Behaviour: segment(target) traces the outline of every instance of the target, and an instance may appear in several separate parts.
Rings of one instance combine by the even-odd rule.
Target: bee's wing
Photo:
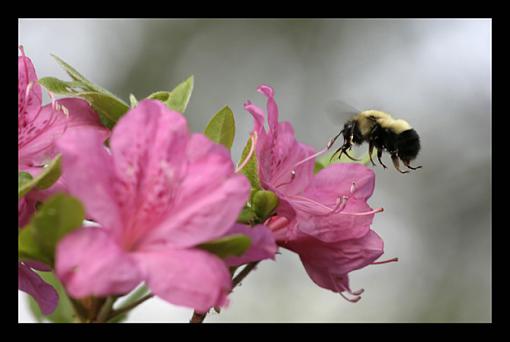
[[[340,100],[333,100],[326,103],[325,110],[328,115],[333,121],[343,125],[347,121],[357,114],[358,114],[362,111],[345,102]]]

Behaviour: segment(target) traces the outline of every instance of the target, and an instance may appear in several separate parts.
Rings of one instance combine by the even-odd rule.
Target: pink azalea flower
[[[361,291],[350,291],[347,273],[373,263],[383,252],[383,242],[377,234],[369,229],[374,215],[383,209],[373,210],[366,202],[374,190],[375,177],[373,171],[361,164],[333,164],[314,175],[314,149],[297,141],[291,123],[278,121],[278,109],[274,97],[273,89],[263,84],[257,90],[267,97],[268,130],[264,129],[265,116],[262,110],[248,101],[244,108],[254,116],[254,132],[257,138],[256,153],[259,177],[264,189],[275,192],[280,200],[275,216],[266,222],[280,246],[287,248],[299,254],[307,272],[314,282],[320,286],[339,293],[348,292],[355,296],[351,301],[358,301]]]
[[[37,82],[38,80],[35,69],[30,59],[26,57],[22,48],[20,47],[22,55],[18,59],[18,162],[20,170],[31,172],[34,177],[39,173],[47,162],[56,156],[55,143],[56,139],[72,129],[85,126],[94,127],[102,132],[106,137],[108,130],[101,126],[98,116],[86,101],[75,98],[68,98],[57,100],[53,100],[51,104],[42,106],[42,88]]]
[[[236,174],[227,148],[212,142],[202,134],[192,134],[188,132],[186,120],[181,114],[170,110],[159,101],[143,100],[117,123],[112,132],[110,150],[106,150],[101,136],[92,130],[77,130],[62,137],[58,144],[63,157],[63,173],[67,180],[70,193],[82,200],[88,216],[100,224],[101,228],[81,228],[65,237],[57,246],[56,271],[71,296],[79,298],[91,295],[100,297],[128,293],[144,280],[155,295],[171,303],[186,306],[204,312],[211,307],[225,305],[232,285],[229,271],[224,261],[216,256],[198,248],[199,244],[240,231],[246,233],[245,227],[233,226],[249,195],[249,183],[243,175]],[[253,230],[257,236],[261,230]]]
[[[42,90],[39,84],[35,69],[31,61],[20,46],[21,55],[18,59],[18,166],[20,171],[29,172],[34,178],[43,170],[43,166],[50,160],[56,156],[55,140],[59,137],[77,127],[95,127],[106,138],[107,130],[101,126],[97,115],[85,101],[78,99],[70,99],[55,100],[50,104],[42,106]],[[32,295],[38,303],[43,313],[48,314],[54,310],[58,301],[58,296],[53,287],[46,283],[32,270],[31,263],[19,263],[19,289]],[[34,212],[36,202],[54,193],[65,189],[64,180],[60,180],[48,190],[33,190],[18,202],[19,227],[25,226]],[[41,267],[34,268],[43,271]]]
[[[105,140],[109,131],[102,126],[97,115],[85,100],[74,98],[66,98],[58,100],[53,99],[52,104],[42,105],[42,89],[38,82],[36,71],[30,59],[26,56],[22,47],[20,47],[21,55],[18,59],[18,166],[20,171],[28,172],[34,177],[38,176],[44,169],[44,165],[56,156],[55,140],[67,132],[80,127],[92,127],[103,133]],[[61,177],[52,188],[45,190],[35,190],[26,195],[19,205],[19,226],[23,226],[35,210],[35,202],[43,199],[58,191],[65,191],[65,182]]]

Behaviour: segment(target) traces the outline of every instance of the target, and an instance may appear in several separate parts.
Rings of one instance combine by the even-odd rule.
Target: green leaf
[[[39,209],[33,216],[30,222],[26,227],[22,229],[19,235],[19,255],[21,259],[38,260],[52,266],[54,262],[54,255],[56,246],[59,240],[73,230],[81,226],[84,219],[85,212],[83,207],[79,200],[65,194],[55,194],[45,201]]]
[[[97,111],[103,124],[107,127],[111,129],[120,118],[130,109],[128,105],[114,96],[105,93],[93,92],[81,92],[74,95],[83,98],[88,101],[93,108]]]
[[[232,146],[235,134],[235,123],[233,113],[229,107],[225,106],[212,117],[203,133],[215,142],[223,145],[230,150],[231,146]]]
[[[194,77],[190,76],[188,79],[181,83],[171,91],[159,91],[152,94],[147,97],[149,99],[153,99],[158,100],[164,103],[171,109],[176,111],[180,113],[184,113],[186,109],[190,99],[193,90],[194,82]]]
[[[37,233],[36,235],[33,229],[30,229],[30,224],[20,230],[18,240],[18,258],[21,260],[27,260],[40,261],[46,264],[50,265],[53,260],[52,256],[47,254],[43,248],[39,245]]]
[[[41,312],[39,307],[35,300],[31,296],[27,296],[30,310],[38,322],[42,322],[44,318],[45,318],[51,322],[58,323],[70,323],[75,322],[76,316],[71,302],[58,278],[51,272],[37,272],[46,282],[53,286],[59,295],[59,299],[57,307],[53,313],[45,317]]]
[[[59,178],[61,174],[61,156],[59,155],[51,161],[37,177],[33,178],[29,181],[27,181],[28,177],[26,175],[29,173],[23,172],[24,176],[19,175],[19,185],[18,194],[19,198],[25,196],[29,191],[35,187],[42,189],[46,189],[53,185]],[[20,177],[23,177],[23,180],[20,180]]]
[[[241,256],[249,248],[251,244],[251,240],[248,236],[241,234],[235,234],[215,240],[204,243],[198,246],[198,247],[216,255],[222,259],[231,256]]]
[[[249,160],[241,170],[242,173],[247,177],[250,182],[252,189],[257,190],[261,190],[260,179],[259,181],[257,161],[255,152],[253,152]],[[240,163],[244,162],[248,155],[251,148],[252,142],[250,138],[243,150]]]
[[[24,187],[32,181],[33,179],[32,175],[26,172],[23,172],[23,171],[19,173],[18,181],[18,185],[19,191],[20,193],[20,189]]]
[[[129,98],[130,100],[130,104],[131,108],[135,107],[137,105],[138,101],[134,95],[132,94],[131,93]]]
[[[111,97],[128,107],[127,103],[126,103],[107,90],[93,83],[87,79],[75,69],[58,57],[58,56],[51,54],[71,78],[75,81],[79,82],[84,90],[95,92]]]
[[[166,91],[159,91],[152,94],[147,97],[149,99],[158,100],[165,103],[169,100],[170,96],[170,92]]]
[[[38,80],[38,83],[52,93],[60,95],[68,95],[73,96],[79,91],[74,88],[82,88],[84,91],[86,88],[81,87],[81,82],[68,82],[52,77],[45,77]]]
[[[168,98],[167,104],[169,107],[177,111],[177,112],[184,113],[186,109],[190,99],[193,90],[194,84],[194,78],[195,77],[191,76],[183,82],[176,86],[170,93],[169,100]]]
[[[60,64],[60,65],[73,80],[82,82],[86,86],[90,87],[91,90],[94,89],[94,85],[76,70],[57,56],[53,54],[50,55]]]
[[[314,167],[314,174],[318,173],[318,172],[324,168],[325,168],[324,162],[322,161],[320,161],[316,160]]]

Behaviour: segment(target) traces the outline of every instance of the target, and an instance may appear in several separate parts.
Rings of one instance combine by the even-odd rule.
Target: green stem
[[[247,264],[246,266],[233,280],[233,284],[231,292],[232,292],[235,287],[254,269],[255,269],[259,261],[258,261]]]
[[[110,321],[118,316],[123,314],[131,310],[154,296],[153,294],[148,294],[133,303],[132,303],[120,308],[116,310],[111,310],[110,314],[106,320],[106,322]]]
[[[86,316],[87,318],[87,313],[86,309],[82,306],[80,302],[74,299],[69,296],[69,299],[76,314],[78,321],[78,322],[83,323],[87,322]]]
[[[101,308],[97,316],[96,322],[99,323],[105,323],[110,315],[113,309],[113,306],[118,297],[112,296],[111,296],[106,299],[106,301]]]

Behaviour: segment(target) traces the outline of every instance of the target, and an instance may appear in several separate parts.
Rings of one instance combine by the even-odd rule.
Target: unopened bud
[[[279,203],[278,196],[277,198],[276,194],[270,191],[261,190],[255,193],[252,198],[252,205],[258,217],[263,220],[269,217],[277,207]]]

